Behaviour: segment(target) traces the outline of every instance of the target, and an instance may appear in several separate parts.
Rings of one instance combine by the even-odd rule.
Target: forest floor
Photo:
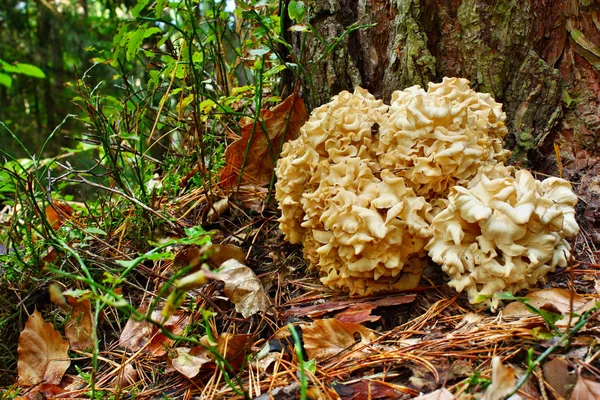
[[[600,375],[598,310],[596,306],[600,291],[596,255],[581,235],[570,267],[549,275],[547,283],[516,301],[509,301],[495,313],[468,303],[466,296],[457,294],[446,285],[439,267],[428,266],[418,288],[410,291],[351,298],[323,287],[315,273],[307,271],[300,247],[286,243],[276,221],[278,210],[270,203],[260,215],[237,206],[233,196],[222,191],[213,200],[220,218],[209,215],[206,193],[199,189],[166,204],[161,208],[178,222],[166,230],[152,232],[152,241],[165,244],[162,255],[138,257],[126,264],[133,272],[114,289],[141,313],[137,317],[124,318],[122,305],[106,301],[97,316],[98,303],[80,287],[58,287],[71,290],[66,299],[46,284],[29,294],[38,311],[70,339],[69,366],[53,371],[61,359],[57,354],[64,341],[51,324],[34,324],[23,314],[11,330],[4,326],[3,346],[15,356],[15,325],[23,329],[19,341],[19,382],[4,393],[3,398],[88,398],[224,398],[293,399],[299,398],[384,399],[407,399],[430,393],[420,399],[482,398],[499,400],[514,391],[517,380],[523,380],[517,395],[524,399],[598,399]],[[241,261],[228,276],[206,274],[189,292],[186,301],[163,320],[160,311],[177,304],[163,290],[181,265],[218,264],[230,257]],[[123,240],[125,232],[141,228],[125,224],[107,238],[91,230],[84,249],[109,271],[124,254],[134,254],[139,243]],[[180,239],[201,220],[206,230],[198,236],[213,243],[200,246]],[[28,384],[26,374],[59,375],[53,384]],[[24,296],[16,286],[3,286],[4,298]],[[97,318],[96,335],[98,354],[93,355],[94,318]],[[4,382],[17,379],[17,370],[4,373]],[[45,263],[55,262],[57,255],[50,248]],[[72,223],[84,227],[89,221],[70,217]],[[35,345],[26,343],[31,334]],[[69,246],[78,249],[75,239]],[[134,207],[124,212],[135,214]]]

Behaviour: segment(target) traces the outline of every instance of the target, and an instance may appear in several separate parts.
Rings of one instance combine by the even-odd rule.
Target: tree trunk
[[[393,91],[417,84],[426,88],[428,82],[439,82],[443,76],[455,76],[468,78],[475,90],[490,93],[503,104],[508,117],[509,134],[505,145],[513,150],[513,160],[546,174],[558,175],[562,166],[562,176],[572,181],[582,200],[579,204],[586,236],[591,235],[595,244],[600,244],[600,24],[600,0],[356,0],[324,1],[310,0],[310,23],[329,44],[355,22],[362,24],[377,23],[374,27],[357,31],[346,36],[316,68],[311,78],[313,86],[305,85],[305,97],[310,108],[324,103],[340,91],[359,85],[388,102]],[[316,60],[326,48],[310,33],[306,39],[303,60]],[[301,39],[298,33],[288,33],[298,55],[301,48]],[[560,148],[560,159],[556,156],[554,143]]]

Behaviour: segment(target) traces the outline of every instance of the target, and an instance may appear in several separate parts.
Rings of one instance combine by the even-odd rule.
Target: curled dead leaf
[[[175,349],[176,355],[171,360],[173,367],[180,373],[188,378],[194,378],[199,372],[203,365],[211,361],[211,359],[202,354],[195,355],[190,351],[193,349],[181,347]]]
[[[73,210],[66,202],[58,200],[53,200],[52,204],[47,205],[45,208],[45,212],[46,218],[48,222],[54,230],[58,229],[62,226],[65,221],[71,218],[73,214]]]
[[[328,319],[317,320],[310,324],[302,324],[302,331],[305,351],[310,359],[323,360],[341,354],[348,355],[352,358],[360,357],[369,352],[365,347],[373,342],[376,338],[375,333],[362,325],[354,323],[347,323],[332,318]]]
[[[169,347],[175,342],[161,333],[159,328],[147,321],[136,321],[134,318],[130,317],[119,339],[119,345],[128,350],[136,352],[142,349],[146,352],[153,356],[158,357],[165,355]],[[189,322],[189,317],[180,313],[175,313],[164,323],[164,327],[172,333],[176,335],[181,334]],[[160,323],[162,320],[162,310],[154,310],[151,315],[152,320]],[[144,312],[142,308],[137,311]]]
[[[208,223],[213,223],[218,221],[222,214],[229,209],[229,197],[224,198],[219,200],[212,203],[207,212],[204,221]]]
[[[234,259],[231,259],[221,264],[222,269],[219,272],[219,279],[225,283],[224,290],[225,294],[235,305],[235,309],[245,318],[260,312],[266,311],[272,304],[269,297],[255,273],[245,265]]]
[[[283,141],[291,140],[298,137],[300,128],[307,119],[307,114],[303,99],[295,92],[271,110],[261,110],[259,118],[263,123],[251,121],[245,123],[241,128],[241,138],[230,145],[225,151],[226,165],[221,174],[221,183],[223,187],[237,185],[243,165],[244,165],[242,181],[259,185],[266,185],[270,183],[277,157]],[[264,125],[267,132],[262,129]]]
[[[24,328],[19,337],[19,342],[17,351],[18,355],[18,384],[24,386],[29,386],[36,385],[40,383],[53,384],[59,384],[65,372],[70,365],[70,360],[68,354],[69,345],[54,328],[52,324],[44,321],[40,313],[36,309],[30,316]]]
[[[501,400],[513,390],[515,386],[515,372],[513,368],[504,366],[502,363],[501,358],[496,356],[492,361],[492,383],[486,390],[481,400]]]

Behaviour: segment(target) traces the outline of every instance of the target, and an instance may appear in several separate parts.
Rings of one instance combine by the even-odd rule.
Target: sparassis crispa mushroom
[[[509,152],[502,147],[502,139],[507,131],[501,106],[491,96],[473,91],[465,79],[445,78],[440,84],[429,84],[428,91],[416,86],[394,93],[389,107],[363,89],[357,88],[354,93],[342,92],[330,102],[314,110],[298,138],[285,144],[277,168],[276,198],[282,212],[279,222],[286,239],[292,243],[301,243],[310,267],[319,271],[323,284],[361,296],[383,290],[410,289],[418,284],[427,252],[452,278],[451,285],[458,290],[468,290],[471,302],[498,290],[515,291],[536,283],[549,271],[566,263],[569,247],[564,239],[577,234],[574,212],[575,197],[566,181],[555,178],[543,182],[535,181],[526,171],[514,172],[514,168],[502,165]],[[524,210],[512,226],[499,215]],[[473,216],[475,199],[485,205],[476,209],[481,213]],[[514,229],[519,232],[498,234],[503,229]],[[470,261],[462,260],[469,251],[474,252]],[[504,267],[520,270],[507,273]],[[536,250],[543,244],[544,252]]]
[[[492,295],[498,292],[516,292],[535,284],[559,266],[566,267],[571,247],[566,239],[577,235],[579,229],[575,220],[574,207],[577,201],[569,183],[559,178],[549,178],[542,181],[535,180],[529,171],[520,170],[513,176],[496,176],[491,179],[484,173],[477,184],[469,189],[458,186],[451,188],[448,207],[436,216],[432,223],[433,237],[427,246],[430,256],[451,278],[449,285],[460,291],[467,291],[471,303],[483,303],[495,309],[500,301]]]

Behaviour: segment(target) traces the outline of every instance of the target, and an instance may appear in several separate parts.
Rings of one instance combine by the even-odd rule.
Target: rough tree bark
[[[356,21],[362,24],[377,23],[375,27],[354,32],[345,38],[317,69],[312,78],[313,84],[304,95],[311,107],[324,103],[340,91],[359,85],[387,101],[393,91],[417,84],[426,87],[429,81],[439,82],[443,76],[458,76],[468,78],[476,90],[490,93],[503,104],[508,117],[509,134],[505,144],[513,150],[513,159],[541,172],[559,175],[559,164],[553,145],[559,145],[564,177],[572,181],[581,199],[579,206],[585,233],[600,246],[600,52],[600,0],[327,0],[309,0],[312,26],[330,43]],[[316,60],[325,47],[309,34],[306,41],[304,60]],[[298,53],[301,47],[299,34],[288,33]]]

